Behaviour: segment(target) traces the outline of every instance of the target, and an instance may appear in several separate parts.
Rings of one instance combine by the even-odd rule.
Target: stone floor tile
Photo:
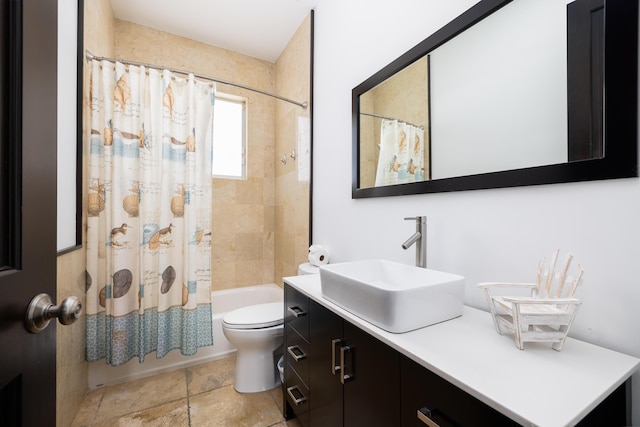
[[[87,427],[92,425],[104,393],[104,389],[97,389],[90,392],[86,395],[79,408],[72,423],[71,427]]]
[[[176,401],[161,405],[117,418],[113,418],[95,424],[91,427],[189,427],[189,411],[187,399],[183,399]]]
[[[268,392],[244,394],[238,393],[230,386],[225,386],[212,391],[199,394],[190,398],[191,427],[270,427],[283,421],[283,417]]]
[[[187,384],[189,396],[191,396],[216,389],[233,383],[233,379],[236,357],[234,356],[216,360],[187,368],[186,369]]]
[[[187,396],[185,370],[181,369],[172,372],[162,373],[153,376],[108,387],[104,389],[104,396],[100,405],[95,421],[100,421],[136,412],[188,397]]]

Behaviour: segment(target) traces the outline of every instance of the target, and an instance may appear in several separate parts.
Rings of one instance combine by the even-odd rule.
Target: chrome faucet
[[[426,216],[419,216],[415,217],[406,217],[405,220],[416,220],[416,232],[411,236],[402,244],[402,248],[406,250],[416,242],[416,266],[419,267],[426,268]]]

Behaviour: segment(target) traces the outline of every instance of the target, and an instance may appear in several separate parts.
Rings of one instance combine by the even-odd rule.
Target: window
[[[229,95],[217,93],[214,107],[213,146],[212,173],[214,178],[244,179],[246,175],[245,169],[246,145],[246,100]]]

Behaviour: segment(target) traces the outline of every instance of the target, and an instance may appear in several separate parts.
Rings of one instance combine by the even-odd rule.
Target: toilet
[[[223,317],[222,326],[223,332],[228,341],[237,348],[237,357],[235,370],[234,389],[241,393],[249,393],[265,391],[277,387],[279,383],[274,360],[274,351],[283,344],[283,302],[276,302],[243,307],[229,312]]]
[[[237,348],[237,357],[235,371],[234,389],[241,393],[251,393],[265,391],[277,387],[280,383],[273,354],[283,343],[283,326],[284,306],[283,302],[274,302],[243,307],[229,312],[223,316],[222,329],[227,340]],[[319,268],[308,263],[299,265],[298,275],[319,274]]]

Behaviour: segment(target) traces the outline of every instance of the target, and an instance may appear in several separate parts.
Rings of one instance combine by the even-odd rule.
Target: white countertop
[[[522,425],[549,426],[574,425],[591,411],[613,391],[628,379],[640,365],[640,359],[568,337],[560,353],[546,343],[525,343],[525,350],[518,350],[512,335],[497,335],[490,313],[465,306],[461,317],[403,334],[396,334],[385,331],[361,319],[322,297],[319,275],[284,277],[285,282],[327,308],[438,375]]]

